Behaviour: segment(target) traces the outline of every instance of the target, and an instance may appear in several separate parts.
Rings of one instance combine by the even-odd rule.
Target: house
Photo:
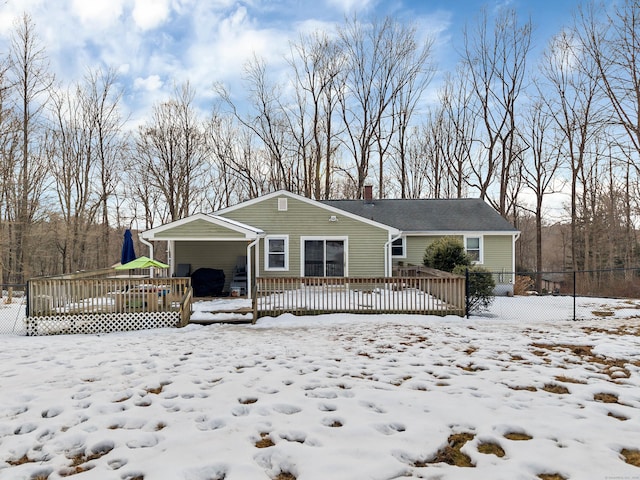
[[[214,268],[225,272],[224,291],[229,292],[233,285],[234,273],[239,267],[246,268],[243,292],[250,294],[252,281],[257,277],[386,277],[392,276],[394,263],[421,264],[425,248],[431,242],[444,235],[458,236],[465,242],[466,248],[478,263],[493,271],[514,272],[514,245],[519,232],[481,200],[372,200],[368,189],[367,200],[317,201],[285,191],[278,191],[208,214],[201,213],[142,232],[141,239],[150,247],[152,256],[155,242],[167,242],[170,274],[175,274],[178,265],[188,265],[191,272],[201,268]],[[508,284],[513,283],[509,273],[503,280]]]

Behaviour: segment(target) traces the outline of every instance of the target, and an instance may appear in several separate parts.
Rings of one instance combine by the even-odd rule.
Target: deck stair
[[[253,308],[250,306],[236,306],[230,305],[225,307],[216,306],[215,308],[199,307],[194,308],[191,316],[190,323],[202,325],[220,324],[225,323],[234,324],[253,323]]]

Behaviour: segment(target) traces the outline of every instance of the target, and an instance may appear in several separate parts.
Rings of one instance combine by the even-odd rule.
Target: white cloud
[[[354,12],[363,11],[369,8],[373,7],[375,2],[372,0],[326,0],[326,2],[330,7],[335,8],[344,12]]]
[[[91,24],[94,28],[97,26],[104,28],[110,25],[122,15],[124,0],[93,0],[89,1],[83,0],[72,0],[71,7],[74,14],[80,19],[82,23]]]
[[[168,19],[170,11],[169,4],[169,0],[135,0],[135,4],[132,12],[132,16],[137,26],[144,31],[156,28],[164,23]]]
[[[151,75],[145,78],[138,77],[134,79],[133,85],[134,90],[143,90],[149,92],[154,92],[159,90],[163,87],[163,83],[159,75]]]
[[[265,59],[269,64],[270,70],[284,63],[284,55],[288,48],[288,41],[296,34],[295,30],[285,32],[280,30],[261,28],[244,7],[239,7],[225,15],[218,11],[202,10],[194,14],[193,23],[193,35],[195,36],[183,58],[186,68],[180,75],[187,78],[201,95],[210,89],[214,81],[223,81],[236,88],[241,88],[239,80],[245,63],[255,54]]]

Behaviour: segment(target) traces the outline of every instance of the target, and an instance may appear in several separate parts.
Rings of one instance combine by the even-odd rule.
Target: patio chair
[[[240,295],[246,295],[247,283],[247,256],[238,256],[236,262],[236,266],[234,267],[233,276],[230,285],[230,289],[232,296],[236,292]]]
[[[191,264],[181,263],[183,264],[178,264],[176,270],[174,274],[175,277],[189,277],[190,275]]]

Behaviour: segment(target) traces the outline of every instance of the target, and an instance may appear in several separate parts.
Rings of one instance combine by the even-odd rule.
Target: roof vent
[[[278,198],[278,211],[287,211],[288,209],[288,205],[287,198]]]

